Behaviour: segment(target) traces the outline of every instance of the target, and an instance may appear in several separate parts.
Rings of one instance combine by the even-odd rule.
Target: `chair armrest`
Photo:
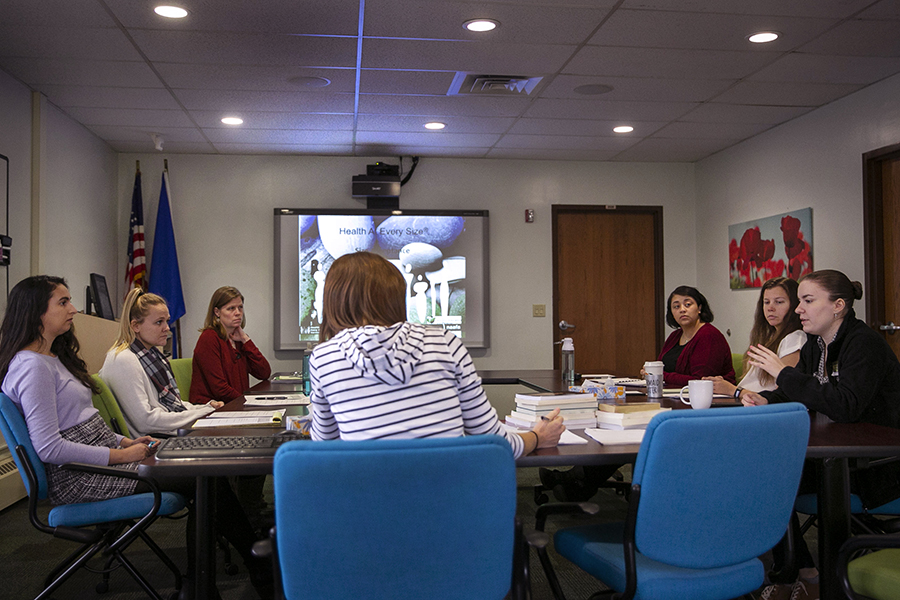
[[[900,548],[900,535],[892,534],[888,535],[864,535],[852,537],[844,542],[839,551],[837,559],[837,574],[846,596],[852,600],[863,600],[864,597],[855,593],[850,585],[848,573],[848,566],[854,554],[862,550],[890,548]]]
[[[545,526],[547,517],[559,514],[584,514],[593,515],[598,513],[600,509],[597,504],[589,502],[564,502],[549,504],[539,506],[536,512],[535,523],[535,529],[543,533]]]
[[[148,479],[141,476],[135,471],[131,471],[110,466],[105,466],[82,463],[66,463],[60,467],[65,470],[70,470],[77,471],[122,478],[143,481]]]

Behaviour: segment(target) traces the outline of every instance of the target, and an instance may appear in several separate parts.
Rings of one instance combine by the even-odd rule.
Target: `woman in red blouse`
[[[268,379],[271,373],[271,366],[245,332],[244,298],[235,287],[225,286],[216,290],[211,299],[204,325],[193,353],[192,376],[189,398],[192,403],[204,404],[212,400],[227,402],[240,396],[250,387],[249,374],[260,380]]]

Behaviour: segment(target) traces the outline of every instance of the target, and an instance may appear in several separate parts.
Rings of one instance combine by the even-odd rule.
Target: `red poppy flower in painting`
[[[812,261],[810,253],[810,246],[804,239],[802,231],[800,231],[801,221],[787,214],[781,221],[781,228],[783,235],[785,251],[789,261],[788,268],[788,276],[792,278],[796,279],[812,271]]]
[[[809,217],[804,217],[801,210],[792,214],[778,215],[766,218],[759,224],[729,227],[730,239],[728,251],[731,288],[736,289],[751,287],[760,287],[766,280],[774,277],[787,276],[796,279],[812,271],[812,249],[801,228],[809,221]],[[784,244],[783,248],[775,239],[765,239],[762,232],[773,232],[776,239],[779,220]]]

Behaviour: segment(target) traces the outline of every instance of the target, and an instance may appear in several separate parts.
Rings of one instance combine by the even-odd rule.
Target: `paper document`
[[[564,430],[562,434],[558,443],[558,445],[566,445],[587,444],[588,440],[568,430]]]
[[[196,428],[219,427],[241,427],[259,425],[271,426],[281,424],[285,411],[284,409],[273,411],[233,411],[213,413],[202,419],[197,420],[192,427]]]
[[[616,445],[641,444],[646,429],[640,429],[617,430],[599,429],[585,429],[585,433],[602,445]]]
[[[289,394],[280,394],[253,396],[245,396],[244,406],[257,406],[261,407],[272,406],[303,405],[307,405],[311,402],[306,394],[296,393]]]

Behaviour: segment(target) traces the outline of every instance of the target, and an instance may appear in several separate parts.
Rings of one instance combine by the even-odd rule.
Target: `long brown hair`
[[[68,287],[64,278],[42,275],[25,278],[10,291],[5,314],[0,329],[0,383],[4,380],[8,372],[10,363],[16,354],[24,348],[41,337],[43,333],[42,317],[47,311],[54,292],[60,286]],[[85,363],[78,355],[80,347],[72,325],[68,331],[56,337],[51,344],[50,352],[58,357],[60,361],[74,377],[96,394],[100,392],[89,374]]]
[[[323,294],[323,315],[319,341],[325,341],[344,329],[370,325],[388,326],[406,320],[405,296],[407,284],[399,269],[381,256],[367,252],[358,252],[341,256],[333,262],[326,275]]]
[[[230,286],[224,286],[217,289],[213,294],[208,307],[208,311],[203,326],[199,331],[203,331],[207,329],[214,329],[219,336],[223,340],[227,338],[226,330],[215,313],[215,309],[220,309],[239,296],[243,303],[244,297],[237,288]],[[242,315],[241,329],[246,326],[246,315],[245,311]]]
[[[791,333],[802,328],[799,315],[795,312],[799,303],[797,281],[786,277],[768,279],[762,286],[756,308],[753,326],[750,335],[750,346],[762,345],[776,353],[779,345],[784,338]],[[789,311],[779,327],[775,327],[769,324],[765,316],[764,297],[766,290],[781,287],[787,295],[790,303]],[[765,386],[775,380],[769,373],[759,369],[759,382]],[[744,356],[744,372],[748,371],[748,355]]]
[[[151,306],[167,306],[166,300],[156,294],[145,292],[140,288],[134,288],[126,296],[120,319],[119,332],[113,347],[117,354],[130,346],[133,342],[136,336],[131,326],[132,321],[142,322],[148,316]]]

